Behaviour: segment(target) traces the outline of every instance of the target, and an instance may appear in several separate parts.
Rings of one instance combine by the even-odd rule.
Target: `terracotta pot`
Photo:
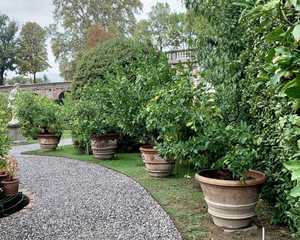
[[[145,164],[146,169],[151,177],[165,177],[170,176],[174,168],[175,164],[173,161],[168,161],[160,157],[160,156],[157,150],[156,150],[151,146],[142,146],[144,147],[140,147],[141,155],[142,153],[142,158]]]
[[[222,171],[210,170],[204,170],[195,176],[196,179],[200,184],[204,194],[205,200],[208,206],[208,212],[212,217],[215,224],[220,227],[231,229],[237,229],[244,228],[250,225],[253,217],[256,216],[255,209],[258,199],[258,195],[262,186],[266,180],[266,176],[262,172],[250,170],[247,174],[249,180],[244,183],[240,181],[216,179],[216,176],[221,175]]]
[[[3,180],[7,180],[9,177],[9,175],[5,172],[0,172],[0,187],[2,187],[2,182]]]
[[[18,179],[14,179],[12,180],[3,180],[2,183],[2,187],[3,193],[7,196],[13,196],[17,195],[19,188],[19,181]]]
[[[113,158],[115,154],[117,149],[118,135],[116,134],[107,134],[105,135],[93,135],[91,138],[91,146],[93,154],[96,159],[105,160],[111,159]]]
[[[53,150],[56,149],[60,140],[60,138],[53,134],[39,134],[37,138],[40,145],[41,149],[49,150]]]

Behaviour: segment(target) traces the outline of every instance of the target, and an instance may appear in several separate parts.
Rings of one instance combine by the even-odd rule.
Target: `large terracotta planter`
[[[142,146],[144,147],[140,147],[140,149],[145,166],[150,176],[155,177],[165,177],[170,176],[173,170],[175,165],[174,161],[168,161],[160,157],[160,156],[157,150],[156,150],[151,146]]]
[[[3,193],[7,196],[13,196],[17,195],[19,188],[19,180],[17,179],[13,179],[11,180],[3,180],[2,183],[2,187]]]
[[[91,146],[93,154],[96,159],[105,160],[112,159],[114,156],[116,152],[117,148],[118,135],[114,134],[107,134],[105,135],[93,135],[91,138]]]
[[[229,229],[237,229],[244,228],[250,225],[253,217],[256,216],[255,209],[258,199],[258,195],[262,186],[266,180],[266,178],[264,174],[258,171],[251,170],[247,173],[248,179],[244,184],[240,181],[228,180],[223,180],[219,177],[222,175],[222,171],[208,170],[204,170],[195,176],[196,179],[200,184],[203,191],[208,208],[208,212],[212,217],[214,222],[217,226]]]
[[[40,145],[41,149],[49,150],[53,150],[56,149],[60,140],[60,138],[53,134],[39,134],[37,138]]]

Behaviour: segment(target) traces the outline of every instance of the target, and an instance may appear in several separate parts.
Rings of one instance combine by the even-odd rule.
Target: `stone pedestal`
[[[12,142],[12,143],[16,144],[25,143],[26,141],[26,140],[22,134],[21,131],[20,125],[18,124],[10,124],[9,122],[8,127],[8,135],[10,139]]]

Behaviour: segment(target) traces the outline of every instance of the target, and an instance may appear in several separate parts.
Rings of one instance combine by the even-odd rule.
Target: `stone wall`
[[[50,99],[56,100],[60,100],[64,93],[70,91],[71,86],[71,82],[60,82],[56,83],[50,83],[36,84],[32,84],[20,85],[20,90],[23,91],[30,91],[36,93],[36,94],[48,97]],[[0,93],[9,93],[14,87],[15,86],[0,86]]]

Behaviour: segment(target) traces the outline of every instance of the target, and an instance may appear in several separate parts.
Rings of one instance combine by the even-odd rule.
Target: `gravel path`
[[[21,188],[31,192],[32,201],[30,207],[9,217],[0,219],[0,240],[7,240],[75,240],[79,239],[94,240],[182,240],[181,236],[173,223],[165,212],[144,189],[130,178],[97,165],[63,158],[32,156],[23,156],[21,152],[37,149],[37,144],[13,147],[11,154],[17,157],[20,167]],[[69,140],[62,143],[68,144]]]

